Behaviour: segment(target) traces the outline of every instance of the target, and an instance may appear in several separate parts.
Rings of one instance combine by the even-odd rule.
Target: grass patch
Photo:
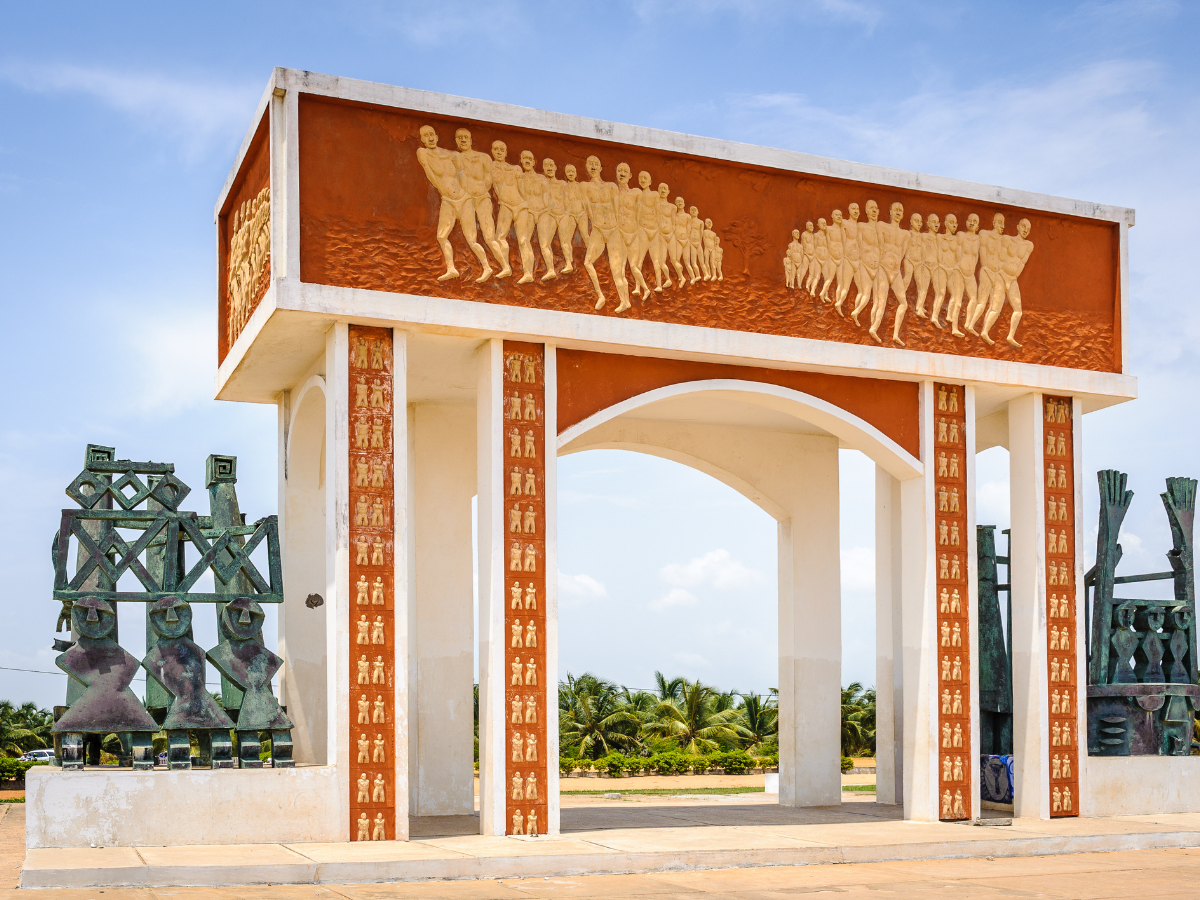
[[[726,795],[761,792],[766,789],[762,787],[745,786],[741,787],[674,788],[668,789],[640,789],[560,791],[561,795],[583,795],[602,796],[607,793],[617,793],[635,795],[657,795],[661,796],[688,795]]]
[[[845,791],[868,792],[876,792],[876,785],[843,785],[842,790]]]
[[[25,797],[21,797],[19,798],[6,798],[0,799],[0,803],[25,803]]]

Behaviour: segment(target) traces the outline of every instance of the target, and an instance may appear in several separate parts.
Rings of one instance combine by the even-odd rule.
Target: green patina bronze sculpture
[[[1167,555],[1172,571],[1118,577],[1115,570],[1123,554],[1117,538],[1134,493],[1126,489],[1127,475],[1113,469],[1098,472],[1100,508],[1096,563],[1084,580],[1091,597],[1088,703],[1088,744],[1091,755],[1189,755],[1199,691],[1198,685],[1193,530],[1197,481],[1189,478],[1168,478],[1162,498],[1171,529],[1173,546]],[[1114,596],[1116,585],[1172,579],[1174,596],[1169,599],[1123,598]]]
[[[166,731],[170,769],[191,768],[193,743],[199,748],[200,763],[223,769],[234,765],[233,733],[239,737],[238,761],[242,767],[259,767],[259,732],[271,733],[273,766],[291,767],[291,723],[271,692],[271,678],[284,662],[261,643],[262,603],[282,603],[283,591],[277,517],[269,516],[247,525],[237,506],[235,457],[209,456],[206,474],[211,513],[208,517],[178,508],[191,489],[175,476],[173,464],[117,460],[112,448],[88,445],[84,469],[66,489],[79,508],[65,509],[53,544],[54,598],[63,604],[57,630],[70,623],[72,641],[55,640],[59,666],[70,674],[66,709],[53,728],[61,740],[63,768],[82,768],[85,761],[98,764],[100,739],[115,733],[122,743],[121,761],[137,768],[154,768],[151,734]],[[118,645],[114,603],[139,602],[146,606],[147,656],[140,662]],[[207,655],[191,636],[192,602],[216,604],[221,644]],[[209,656],[223,675],[221,702],[206,689],[206,660]],[[149,673],[145,704],[128,688],[140,665]],[[141,591],[119,590],[120,579],[128,573],[138,580]],[[266,577],[251,558],[261,546],[266,550]],[[192,590],[210,570],[214,579],[213,591]],[[77,546],[75,572],[69,571],[72,542]]]

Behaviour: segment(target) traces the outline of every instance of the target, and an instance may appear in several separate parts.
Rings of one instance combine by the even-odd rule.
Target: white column
[[[409,473],[412,468],[407,409],[407,334],[393,328],[393,358],[392,362],[393,422],[393,579],[394,679],[393,718],[395,733],[393,760],[395,793],[395,835],[397,840],[409,840],[409,823],[410,799],[413,789],[409,774],[410,768],[409,743],[402,738],[413,730],[410,689],[412,608],[415,604],[409,574],[413,558],[409,550],[413,525],[411,514]]]
[[[544,359],[544,423],[545,509],[545,543],[546,549],[545,572],[545,628],[547,699],[546,708],[547,738],[545,752],[547,763],[547,835],[560,834],[560,823],[558,715],[557,692],[559,650],[557,576],[557,384],[556,347],[546,344]]]
[[[415,752],[408,767],[412,788],[410,808],[413,815],[470,815],[474,812],[473,733],[474,629],[472,554],[472,498],[475,493],[476,447],[476,410],[468,405],[422,403],[412,406],[414,487],[413,508],[415,540],[415,661],[412,732],[415,737]]]
[[[1049,744],[1049,725],[1045,606],[1045,527],[1041,512],[1044,502],[1043,449],[1043,407],[1040,393],[1028,393],[1008,402],[1011,524],[1010,574],[1012,606],[1012,639],[1014,767],[1014,814],[1019,817],[1050,818],[1049,778],[1045,768]]]
[[[504,835],[506,831],[504,695],[504,510],[501,498],[503,471],[502,367],[503,341],[489,338],[478,351],[477,423],[478,596],[479,600],[480,755],[480,830],[484,835]]]
[[[901,560],[900,481],[881,467],[876,466],[875,502],[876,506],[875,536],[876,568],[875,586],[876,600],[876,759],[877,803],[896,804],[903,802],[903,701],[903,669],[898,664],[902,657],[901,626],[902,569]]]
[[[933,382],[923,382],[920,394],[920,446],[924,475],[900,483],[901,626],[902,712],[902,793],[905,820],[936,821],[938,817],[937,741],[936,616],[936,595],[933,484]]]
[[[841,628],[838,453],[836,439],[814,439],[788,461],[797,474],[797,496],[790,509],[791,517],[779,522],[779,662],[780,804],[790,806],[821,806],[841,803],[840,748]]]
[[[326,621],[327,695],[329,699],[327,762],[339,768],[337,810],[341,819],[335,832],[349,835],[349,716],[349,620],[351,603],[349,577],[349,348],[347,323],[337,322],[326,334],[326,413],[325,490]]]

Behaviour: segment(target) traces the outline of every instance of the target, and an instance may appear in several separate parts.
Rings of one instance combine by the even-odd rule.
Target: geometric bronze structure
[[[58,666],[72,676],[67,695],[68,708],[52,729],[62,736],[63,769],[83,768],[85,740],[90,761],[99,762],[99,742],[106,734],[117,734],[135,769],[153,769],[152,734],[162,728],[167,734],[169,769],[191,769],[193,737],[199,746],[201,762],[217,768],[233,767],[233,729],[237,729],[243,767],[259,767],[259,731],[271,731],[274,766],[291,767],[291,722],[271,694],[271,678],[284,661],[261,644],[262,602],[281,603],[283,590],[277,516],[269,516],[247,526],[236,505],[236,457],[209,456],[206,472],[212,515],[204,516],[178,508],[191,489],[174,475],[174,464],[117,460],[112,448],[88,445],[84,468],[65,491],[80,508],[63,510],[53,547],[54,597],[63,604],[57,630],[70,621],[73,641],[55,640]],[[146,605],[147,656],[140,662],[117,644],[115,602],[140,602]],[[192,602],[216,603],[222,643],[209,654],[192,640]],[[206,660],[211,658],[227,680],[221,704],[206,689]],[[145,705],[129,688],[140,664],[149,674]],[[264,576],[250,557],[265,542],[268,574]],[[206,571],[213,571],[214,591],[191,591]],[[118,590],[121,577],[134,574],[143,591]],[[75,572],[69,573],[71,537],[78,545]],[[188,561],[188,544],[199,559]]]
[[[1117,538],[1134,493],[1126,489],[1127,475],[1115,470],[1099,471],[1100,509],[1096,564],[1084,580],[1092,596],[1089,656],[1088,715],[1088,752],[1101,755],[1189,755],[1199,691],[1197,680],[1197,653],[1193,527],[1197,481],[1189,478],[1167,478],[1167,490],[1161,495],[1171,528],[1173,547],[1167,554],[1172,571],[1119,577],[1114,573],[1123,553]],[[1172,599],[1116,598],[1115,585],[1170,579],[1175,583]]]

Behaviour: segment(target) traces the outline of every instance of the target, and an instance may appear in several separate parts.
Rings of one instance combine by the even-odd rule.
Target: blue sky
[[[254,517],[275,510],[274,410],[211,400],[215,360],[215,258],[212,207],[273,65],[288,66],[796,150],[1134,207],[1139,219],[1131,234],[1131,368],[1140,378],[1141,400],[1086,418],[1084,468],[1123,467],[1138,495],[1124,537],[1128,570],[1158,571],[1169,539],[1157,494],[1166,475],[1197,475],[1197,340],[1200,336],[1193,225],[1182,222],[1198,208],[1197,7],[1171,2],[1058,3],[754,2],[643,0],[639,2],[204,4],[185,9],[146,4],[5,5],[0,34],[0,294],[6,323],[0,369],[8,385],[0,421],[0,481],[7,507],[0,529],[6,627],[0,638],[0,696],[49,704],[61,696],[62,676],[14,672],[11,668],[52,669],[53,604],[47,545],[87,442],[114,444],[122,456],[171,460],[198,491],[208,452],[238,454],[242,506]],[[775,685],[775,528],[763,512],[703,475],[657,460],[606,451],[562,460],[563,665],[646,687],[655,667],[750,691]],[[852,454],[843,455],[844,676],[873,683],[871,468]],[[1001,450],[981,456],[980,521],[1007,523],[1006,461]],[[131,615],[124,640],[137,653],[140,623]],[[1095,518],[1095,488],[1088,477],[1088,522]]]

